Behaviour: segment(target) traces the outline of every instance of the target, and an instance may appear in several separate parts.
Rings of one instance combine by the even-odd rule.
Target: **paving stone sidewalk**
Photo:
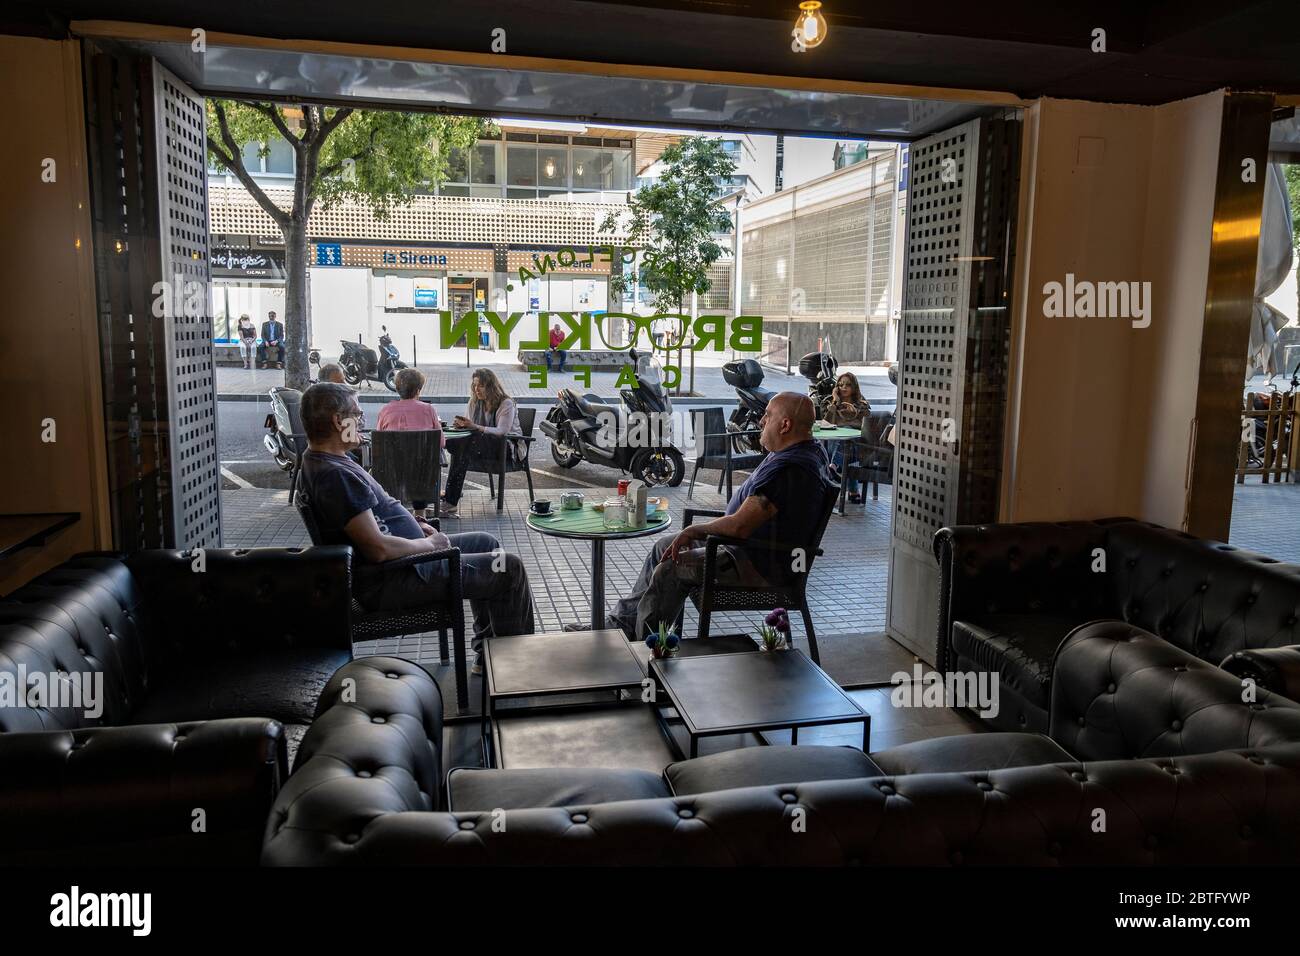
[[[427,378],[421,395],[440,401],[465,401],[472,368],[489,367],[495,371],[508,393],[522,400],[551,403],[558,388],[569,387],[581,393],[591,392],[606,398],[617,398],[619,391],[616,372],[592,372],[590,386],[568,372],[548,374],[545,387],[534,387],[529,375],[517,363],[500,361],[496,362],[478,361],[468,370],[463,364],[418,365]],[[272,369],[246,370],[240,367],[218,366],[216,370],[217,395],[226,400],[250,395],[263,399],[271,387],[284,384],[284,371]],[[736,391],[723,380],[720,367],[697,367],[693,394],[701,399],[736,401]],[[895,398],[897,390],[890,385],[884,368],[857,369],[865,397],[874,403]],[[787,376],[783,370],[765,369],[763,388],[806,392],[809,382],[796,372]],[[381,384],[359,385],[362,399],[386,401],[395,396]],[[688,370],[684,379],[684,389],[690,383]]]
[[[879,500],[856,507],[857,514],[833,515],[822,544],[827,554],[814,565],[809,592],[818,634],[855,633],[884,630],[885,621],[891,486],[881,486]],[[487,531],[498,537],[505,549],[520,555],[528,572],[535,600],[538,631],[557,631],[565,624],[589,621],[590,542],[546,537],[527,528],[524,518],[528,503],[526,490],[509,489],[501,514],[485,491],[468,490],[462,501],[460,519],[443,519],[443,531]],[[222,491],[223,546],[246,548],[271,546],[304,547],[311,543],[296,511],[289,503],[287,491],[254,488]],[[656,536],[608,543],[606,547],[606,611],[630,589]],[[702,481],[691,500],[686,500],[686,487],[661,491],[670,499],[671,529],[680,529],[684,507],[721,508],[726,502]],[[419,651],[436,659],[435,640],[412,639],[358,644],[358,652],[389,653]],[[755,632],[761,612],[743,614],[714,615],[713,633]],[[698,626],[694,610],[688,605],[685,628],[692,635]]]

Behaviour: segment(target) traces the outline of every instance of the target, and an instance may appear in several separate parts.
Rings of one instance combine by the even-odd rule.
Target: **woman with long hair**
[[[451,462],[448,470],[443,498],[444,503],[440,515],[456,519],[466,473],[471,469],[493,472],[499,459],[501,440],[507,440],[507,458],[522,454],[517,442],[509,441],[509,436],[522,436],[516,403],[506,392],[496,374],[490,368],[478,368],[472,375],[466,414],[455,416],[451,427],[458,429],[468,429],[474,433],[461,440],[451,442],[448,447]]]
[[[864,418],[870,414],[870,405],[863,397],[857,376],[850,372],[843,372],[838,376],[834,388],[819,410],[820,418],[832,424],[844,427],[861,427]],[[838,441],[831,443],[834,449],[828,449],[833,465],[842,472],[844,465],[846,442]],[[862,503],[864,499],[860,489],[860,481],[853,479],[848,489],[849,500],[855,503]]]

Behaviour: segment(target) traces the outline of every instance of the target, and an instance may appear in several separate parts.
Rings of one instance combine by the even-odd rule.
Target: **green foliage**
[[[736,165],[715,138],[689,137],[665,150],[660,159],[665,168],[658,181],[637,191],[629,201],[626,226],[629,244],[643,249],[640,271],[641,283],[653,294],[655,309],[666,312],[680,312],[691,291],[702,295],[711,288],[707,268],[721,257],[723,250],[713,236],[731,231],[731,217],[716,199],[718,181],[733,174]],[[610,278],[611,295],[626,296],[633,289],[633,275],[625,273]],[[619,215],[611,213],[600,226],[606,232],[616,227]]]
[[[313,105],[260,104],[208,99],[209,157],[214,166],[239,174],[242,170],[241,152],[248,143],[260,143],[259,156],[269,153],[268,143],[278,138],[288,141],[296,153],[296,194],[306,201],[306,214],[318,200],[324,208],[348,198],[369,204],[377,218],[384,219],[395,205],[409,203],[418,191],[440,184],[448,175],[450,150],[470,147],[483,134],[494,131],[489,122],[476,118],[435,114],[326,108]]]

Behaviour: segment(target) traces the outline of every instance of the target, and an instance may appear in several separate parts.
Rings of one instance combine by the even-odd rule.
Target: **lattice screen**
[[[962,395],[961,386],[970,291],[970,263],[959,258],[970,257],[979,120],[974,121],[912,144],[905,296],[899,347],[900,370],[896,455],[894,537],[928,553],[934,532],[954,520],[959,448],[953,440],[960,432]]]
[[[375,219],[368,205],[347,201],[326,209],[317,206],[310,220],[309,235],[337,239],[360,239],[492,243],[560,245],[585,245],[625,241],[623,231],[602,232],[598,229],[608,213],[627,209],[624,204],[538,200],[518,200],[417,195],[409,205],[397,206],[386,220]],[[227,186],[214,181],[209,190],[211,229],[216,234],[276,236],[279,232],[273,220],[241,185]],[[288,210],[292,204],[292,191],[288,188],[267,186],[263,190],[277,206]]]
[[[215,547],[220,545],[220,485],[216,433],[216,409],[211,340],[212,329],[207,214],[204,99],[155,61],[153,68],[158,180],[161,274],[172,286],[172,296],[164,308],[167,330],[170,430],[170,477],[175,548]],[[195,287],[203,290],[198,296],[188,294]]]

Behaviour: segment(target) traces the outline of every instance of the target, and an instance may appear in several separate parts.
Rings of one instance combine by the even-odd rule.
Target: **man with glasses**
[[[483,638],[534,632],[533,605],[526,572],[518,556],[504,552],[495,536],[477,531],[446,536],[406,509],[348,454],[362,443],[363,413],[351,387],[324,382],[310,386],[302,396],[301,413],[309,447],[302,457],[299,485],[325,544],[351,544],[356,555],[353,593],[370,610],[394,610],[431,604],[447,594],[447,563],[431,561],[387,572],[376,566],[399,557],[453,547],[460,548],[463,592],[471,604],[474,622],[473,650],[480,652]],[[481,673],[481,663],[475,662],[474,673]]]

